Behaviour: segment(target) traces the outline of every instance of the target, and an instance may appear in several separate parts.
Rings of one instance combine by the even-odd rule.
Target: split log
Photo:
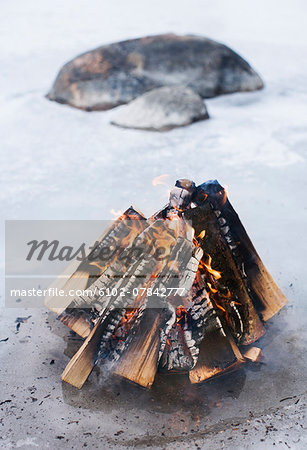
[[[166,308],[146,308],[140,324],[130,344],[122,356],[112,374],[119,376],[146,388],[150,388],[153,383],[156,374],[159,357],[159,351],[161,343],[160,338],[160,331],[171,318],[171,312]]]
[[[98,253],[105,247],[110,249],[110,245],[128,235],[131,231],[131,227],[126,227],[130,220],[136,220],[141,221],[140,225],[146,226],[146,220],[143,214],[137,210],[134,206],[131,206],[117,219],[99,236],[97,240],[88,247],[85,260],[81,261],[75,260],[69,265],[61,275],[50,287],[58,288],[58,290],[62,289],[68,292],[69,289],[85,289],[89,284],[89,277],[97,272],[93,264],[95,252]],[[46,297],[45,303],[47,307],[60,315],[70,302],[68,295],[59,298],[55,297]],[[109,254],[103,261],[96,259],[97,262],[107,266],[111,264],[114,259],[119,255],[116,251]],[[117,249],[121,251],[120,244]],[[65,304],[65,298],[67,303]]]
[[[224,230],[229,229],[225,236],[237,265],[243,276],[247,286],[250,291],[253,302],[257,310],[261,315],[265,322],[278,312],[288,301],[285,296],[279,288],[266,268],[251,241],[247,233],[238,216],[227,197],[225,189],[219,184],[217,180],[212,180],[200,185],[197,189],[197,194],[199,199],[204,196],[208,196],[208,200],[211,204],[218,218],[218,224]]]
[[[62,375],[62,380],[73,385],[78,388],[81,388],[91,372],[102,352],[106,343],[113,333],[116,327],[125,313],[125,309],[129,303],[131,297],[129,296],[126,298],[119,295],[114,300],[111,296],[101,311],[94,327],[81,347],[68,364]],[[136,285],[139,289],[144,282],[144,278],[138,279],[132,274],[136,272],[135,266],[131,266],[126,277],[121,279],[114,287],[121,293],[121,289],[133,289]],[[145,271],[149,279],[157,262],[152,258],[147,261]],[[141,260],[140,265],[144,266],[144,261]]]
[[[143,215],[131,206],[126,212],[121,215],[96,242],[84,261],[82,261],[77,269],[63,287],[63,290],[67,293],[71,290],[75,290],[79,289],[84,290],[90,288],[95,280],[116,260],[126,247],[132,244],[135,239],[148,225]],[[66,308],[51,309],[55,310],[59,315],[59,319],[66,325],[82,337],[87,337],[92,329],[95,317],[92,313],[92,309],[91,305],[81,305],[70,299],[69,304],[66,304]],[[69,295],[65,298],[69,300]],[[49,304],[50,308],[50,299]]]
[[[215,287],[217,291],[217,297],[211,294],[211,299],[215,302],[215,306],[223,310],[222,318],[227,321],[227,324],[236,340],[243,344],[247,345],[259,339],[265,332],[263,325],[255,309],[241,275],[236,265],[232,254],[226,240],[225,236],[218,226],[218,219],[208,201],[204,201],[202,205],[194,208],[185,212],[184,216],[192,221],[193,226],[195,230],[195,236],[201,236],[199,243],[205,254],[209,256],[214,262],[214,270],[212,276],[209,270],[206,275],[207,286],[209,281],[215,283]],[[217,273],[221,273],[221,278],[217,279]],[[208,266],[204,259],[204,267]],[[205,229],[205,234],[203,238],[203,232]]]
[[[192,199],[196,192],[196,186],[194,182],[190,180],[186,179],[180,179],[176,181],[175,187],[171,190],[169,199],[169,203],[151,217],[148,221],[154,221],[160,219],[165,219],[174,216],[181,217],[185,210],[190,208]]]
[[[131,293],[136,286],[138,290],[145,284],[161,264],[158,249],[164,245],[168,245],[166,252],[166,258],[177,243],[177,237],[171,229],[161,219],[145,229],[132,245],[124,250],[121,257],[112,264],[93,285],[90,297],[75,298],[75,307],[82,305],[92,305],[94,301],[99,312],[98,321],[83,345],[69,363],[62,376],[63,380],[79,388],[84,384],[95,364],[104,352],[106,344],[125,312],[126,308],[130,307],[133,302]],[[101,297],[102,290],[111,283],[119,294],[113,299],[106,300],[105,296]],[[122,296],[122,288],[127,295]],[[115,285],[114,280],[118,280]]]
[[[98,321],[82,345],[77,352],[72,358],[67,365],[62,374],[62,380],[80,389],[81,389],[85,381],[86,381],[92,370],[94,365],[93,365],[103,330],[101,324],[103,320],[103,317],[100,317]]]
[[[261,349],[256,347],[251,347],[243,353],[244,358],[249,361],[255,363],[256,363],[260,362],[263,356],[262,353]]]
[[[155,377],[160,359],[162,357],[170,330],[174,323],[176,318],[174,306],[170,301],[182,303],[182,298],[179,296],[185,297],[190,289],[195,277],[198,264],[202,254],[199,249],[193,249],[192,243],[186,239],[182,238],[178,238],[177,243],[164,269],[152,285],[153,292],[157,289],[158,294],[149,297],[147,307],[136,333],[129,338],[129,343],[118,362],[113,373],[135,383],[147,388],[151,387]],[[173,297],[165,297],[164,293],[171,289],[176,289],[185,285],[185,289],[181,291],[177,290],[177,295]],[[185,275],[181,279],[180,274],[190,272],[190,276]]]
[[[161,358],[160,365],[161,370],[166,370],[170,372],[188,372],[193,366],[193,359],[187,344],[185,335],[183,330],[180,324],[175,323],[168,334],[165,349]]]
[[[200,350],[198,360],[196,365],[189,373],[189,379],[192,384],[200,383],[211,378],[236,369],[245,361],[232,337],[221,332],[221,329],[217,328],[215,324],[212,326],[208,326],[205,331],[205,334],[200,346]]]

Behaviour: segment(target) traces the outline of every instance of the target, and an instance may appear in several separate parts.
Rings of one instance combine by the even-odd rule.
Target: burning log
[[[200,197],[206,195],[218,219],[218,224],[220,228],[229,231],[224,235],[239,270],[241,272],[254,304],[257,310],[261,315],[265,322],[278,312],[286,304],[288,300],[278,287],[270,274],[267,270],[258,254],[249,237],[238,216],[227,197],[225,189],[219,184],[217,180],[211,180],[199,186],[198,189]]]
[[[198,360],[196,365],[189,373],[189,379],[192,384],[199,383],[211,378],[236,369],[244,362],[244,358],[231,336],[228,336],[213,324],[213,326],[208,326],[205,332],[204,337],[201,343]]]
[[[163,262],[159,258],[158,250],[165,242],[168,246],[166,250],[170,253],[172,248],[176,243],[177,236],[172,229],[166,226],[165,222],[158,220],[146,229],[141,234],[134,242],[134,244],[125,249],[121,257],[116,260],[101,276],[93,285],[90,296],[75,299],[73,307],[88,305],[95,306],[96,325],[77,353],[69,363],[62,375],[63,380],[78,387],[82,386],[99,358],[103,355],[106,345],[125,313],[126,309],[134,303],[131,297],[131,293],[146,284],[152,275]],[[104,291],[118,279],[117,283],[114,288],[119,295],[106,301],[105,295],[101,296]],[[122,291],[128,295],[121,296]]]
[[[209,288],[211,298],[217,309],[221,311],[220,315],[227,324],[235,338],[242,344],[249,344],[257,340],[264,334],[265,330],[251,300],[241,275],[237,268],[232,254],[227,244],[226,238],[224,233],[228,229],[220,230],[218,223],[218,219],[207,200],[202,205],[185,212],[185,217],[191,219],[195,232],[195,236],[200,236],[199,245],[203,250],[205,255],[209,255],[206,260],[203,260],[203,270],[206,284]],[[214,262],[214,269],[210,266],[211,258]],[[200,234],[205,230],[205,235]]]
[[[193,359],[187,344],[185,335],[183,330],[181,326],[176,322],[171,329],[168,335],[167,340],[166,347],[161,359],[160,366],[162,370],[177,372],[186,372],[190,370],[193,366]]]
[[[66,289],[76,282],[88,288],[86,294],[75,298],[64,307],[48,300],[48,305],[59,314],[60,320],[85,338],[84,343],[65,368],[62,379],[80,389],[96,364],[104,370],[147,388],[151,387],[157,371],[189,373],[190,383],[199,383],[237,368],[246,361],[259,362],[261,358],[261,350],[255,347],[243,350],[239,346],[251,344],[262,336],[265,330],[262,320],[266,320],[279,310],[287,301],[263,265],[238,217],[227,198],[226,192],[217,181],[209,181],[197,187],[192,181],[183,179],[177,181],[170,194],[169,203],[147,220],[131,206],[102,237],[84,262],[72,270]],[[106,258],[93,262],[90,258],[99,256],[102,249],[111,245],[111,239],[116,250]],[[86,282],[79,279],[80,273],[85,273]],[[124,218],[134,219],[126,224]]]
[[[181,280],[180,273],[188,271],[194,271],[191,267],[191,262],[197,261],[196,269],[191,278],[194,279],[200,257],[203,252],[192,251],[192,243],[186,239],[182,238],[178,238],[177,244],[174,248],[170,257],[163,270],[152,284],[151,288],[152,292],[159,292],[147,298],[147,306],[146,313],[141,321],[136,333],[129,340],[129,344],[122,357],[115,368],[114,373],[130,380],[145,387],[150,387],[154,380],[158,365],[168,339],[168,335],[176,317],[174,306],[190,288],[189,282],[185,276]],[[166,298],[166,293],[172,290],[177,294]],[[182,280],[185,280],[184,284],[185,288],[181,287]]]
[[[144,314],[136,333],[133,337],[130,344],[112,373],[147,388],[150,388],[154,380],[157,370],[159,358],[160,340],[160,330],[167,325],[172,316],[171,311],[167,308],[147,308]]]
[[[82,337],[88,337],[93,326],[93,319],[90,308],[82,308],[78,301],[79,308],[76,307],[74,300],[65,304],[64,302],[69,300],[69,291],[84,290],[89,288],[92,284],[118,257],[126,247],[133,243],[136,238],[148,225],[143,215],[132,206],[131,206],[96,240],[95,244],[91,246],[86,258],[79,264],[79,266],[61,288],[65,291],[66,296],[58,298],[52,298],[48,299],[46,304],[59,315],[59,319],[66,325]],[[61,308],[54,306],[61,302]],[[73,262],[71,267],[75,267]]]

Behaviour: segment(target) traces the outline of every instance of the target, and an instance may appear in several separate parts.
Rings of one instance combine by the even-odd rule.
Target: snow
[[[241,448],[276,448],[304,448],[305,438],[302,433],[306,401],[302,394],[306,389],[306,256],[307,53],[306,2],[302,0],[260,0],[253,2],[242,0],[157,0],[149,2],[138,0],[2,0],[0,20],[0,109],[1,225],[5,219],[110,219],[113,211],[123,210],[132,203],[149,215],[167,202],[167,185],[152,186],[152,178],[165,173],[171,186],[177,177],[189,177],[198,183],[214,178],[228,186],[229,196],[263,260],[289,300],[289,305],[268,324],[268,333],[259,343],[264,348],[265,362],[258,370],[249,369],[197,390],[192,397],[188,395],[170,400],[166,392],[149,394],[131,391],[124,386],[121,391],[98,390],[94,373],[81,393],[60,382],[60,373],[74,352],[69,345],[68,330],[44,309],[26,311],[17,305],[19,310],[0,308],[1,339],[9,337],[8,342],[1,342],[3,390],[12,401],[5,406],[2,448],[27,446],[54,447],[56,436],[65,434],[64,446],[78,448],[86,438],[91,448],[109,436],[112,443],[119,429],[128,430],[118,438],[134,439],[171,448],[183,447],[177,436],[188,424],[201,432],[186,435],[187,446],[196,441],[203,448]],[[113,41],[169,31],[200,34],[227,44],[248,60],[264,79],[266,88],[258,92],[225,96],[206,101],[211,120],[163,133],[121,129],[110,124],[116,111],[87,113],[48,101],[44,98],[61,66],[79,53]],[[16,333],[15,317],[30,316],[31,320]],[[29,400],[29,387],[34,384],[38,401]],[[223,400],[222,408],[208,406],[215,398]],[[173,437],[160,440],[166,428],[170,428]],[[2,236],[0,252],[3,256],[4,240]],[[240,430],[232,426],[241,421]],[[50,367],[51,357],[56,363]]]
[[[152,186],[152,178],[168,172],[170,185],[179,177],[189,177],[198,183],[214,177],[227,186],[233,203],[264,258],[276,275],[286,269],[287,263],[279,241],[299,229],[299,221],[306,221],[305,195],[306,187],[307,95],[306,20],[307,4],[302,1],[259,1],[252,4],[245,1],[160,1],[150,2],[138,1],[53,0],[37,1],[3,0],[0,22],[1,56],[1,99],[0,106],[1,134],[1,219],[112,219],[111,210],[123,210],[132,203],[138,206],[147,216],[167,202],[167,186]],[[87,113],[48,101],[45,97],[60,67],[79,53],[112,41],[169,31],[204,35],[227,44],[248,60],[264,79],[266,86],[263,91],[225,96],[206,101],[211,119],[165,133],[121,129],[109,124],[117,111]],[[295,266],[294,242],[285,249]],[[293,216],[299,210],[300,218]]]

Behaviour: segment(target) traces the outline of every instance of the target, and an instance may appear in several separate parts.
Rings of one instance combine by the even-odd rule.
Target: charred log
[[[265,322],[278,312],[288,301],[282,292],[278,287],[259,256],[237,214],[230,202],[224,189],[215,179],[202,184],[197,188],[198,202],[204,195],[208,196],[208,199],[218,219],[218,224],[221,230],[224,230],[227,243],[232,253],[237,266],[243,277],[257,311],[261,314]]]
[[[158,366],[159,362],[165,350],[169,333],[176,319],[175,309],[175,305],[182,302],[182,297],[186,296],[191,287],[191,279],[195,279],[196,272],[201,255],[198,248],[196,254],[191,242],[186,239],[178,238],[176,246],[174,247],[169,259],[163,270],[152,285],[152,289],[155,294],[147,298],[147,307],[136,333],[128,340],[129,344],[115,368],[114,373],[143,386],[148,387],[152,385]],[[177,361],[176,363],[179,368],[183,361],[178,359],[182,354],[176,353]],[[187,351],[186,355],[191,361],[191,356],[183,339],[182,339]],[[175,295],[166,296],[170,289],[175,291]],[[186,274],[181,278],[180,273]]]
[[[185,217],[191,219],[195,232],[195,236],[200,236],[199,245],[203,250],[205,255],[214,261],[214,271],[209,269],[208,261],[204,258],[204,275],[208,286],[214,283],[214,289],[217,295],[212,295],[211,298],[215,304],[216,308],[222,310],[221,318],[226,321],[235,339],[242,344],[249,344],[260,338],[264,334],[265,330],[261,321],[250,298],[246,287],[235,263],[233,256],[227,243],[225,231],[219,229],[218,223],[218,219],[208,201],[205,201],[202,205],[185,212]],[[202,238],[202,230],[205,230],[205,234]]]
[[[99,277],[104,270],[112,264],[121,253],[125,247],[133,242],[137,235],[141,233],[148,225],[143,215],[132,206],[131,206],[98,238],[94,245],[91,246],[92,250],[87,252],[86,259],[79,263],[75,260],[56,282],[58,289],[62,289],[67,294],[58,298],[51,297],[46,300],[46,305],[60,316],[59,319],[78,334],[83,337],[88,336],[92,328],[93,317],[91,308],[81,308],[75,309],[70,300],[68,293],[71,290],[84,290],[90,287],[93,282]]]
[[[211,378],[236,369],[245,361],[232,337],[227,335],[213,324],[206,328],[204,337],[200,346],[200,350],[198,360],[196,365],[189,373],[189,378],[192,384],[199,383]]]

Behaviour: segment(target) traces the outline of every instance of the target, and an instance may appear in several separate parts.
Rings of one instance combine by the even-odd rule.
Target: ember
[[[264,323],[275,314],[286,304],[287,300],[266,269],[249,238],[239,218],[228,199],[226,191],[216,180],[206,182],[197,187],[191,180],[177,180],[175,187],[171,190],[169,204],[148,219],[133,207],[124,212],[98,240],[95,247],[73,272],[68,280],[61,281],[61,288],[68,292],[71,287],[87,289],[86,294],[69,300],[63,305],[63,298],[47,298],[47,305],[59,315],[59,319],[86,340],[64,370],[62,379],[80,389],[96,364],[113,374],[127,379],[150,389],[157,371],[188,373],[191,383],[198,383],[236,368],[246,361],[258,362],[261,358],[261,350],[255,347],[243,347],[253,343],[265,333]],[[166,175],[154,179],[154,185],[164,183]]]

